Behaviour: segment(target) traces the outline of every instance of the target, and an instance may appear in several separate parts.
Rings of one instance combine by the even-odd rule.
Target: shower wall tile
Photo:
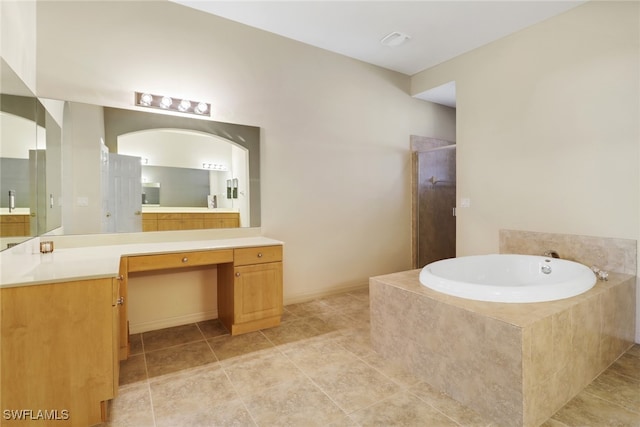
[[[573,235],[514,230],[500,230],[499,234],[500,248],[500,253],[512,253],[540,255],[549,250],[554,250],[558,252],[561,258],[576,261],[589,266],[595,266],[606,271],[637,275],[637,240]]]

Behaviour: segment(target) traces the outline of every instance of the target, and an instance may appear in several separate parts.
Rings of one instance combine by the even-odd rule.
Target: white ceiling
[[[181,4],[308,44],[411,76],[419,72],[580,5],[586,1],[529,1],[519,0],[485,1],[480,0],[462,1],[453,0],[433,1],[422,0],[406,1],[347,1],[343,0],[325,1],[220,1],[198,0],[170,0]],[[416,96],[421,98],[455,107],[455,84],[450,84],[445,87],[435,88],[435,93],[428,92]],[[410,36],[409,40],[397,47],[384,46],[379,41],[392,32],[404,33]]]

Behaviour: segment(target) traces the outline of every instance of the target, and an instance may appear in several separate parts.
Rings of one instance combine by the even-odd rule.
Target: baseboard
[[[193,323],[218,318],[218,314],[217,310],[212,310],[210,311],[186,314],[186,315],[168,318],[158,319],[148,321],[134,324],[130,323],[129,328],[131,334],[141,333],[161,329]]]
[[[358,284],[349,284],[347,285],[329,289],[324,291],[311,293],[299,294],[292,296],[287,296],[284,300],[284,305],[296,304],[310,301],[316,299],[330,296],[342,293],[357,291],[369,288],[368,287],[368,283],[364,284],[360,283]]]

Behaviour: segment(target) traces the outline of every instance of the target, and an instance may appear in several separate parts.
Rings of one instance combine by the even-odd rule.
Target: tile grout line
[[[351,418],[349,413],[340,405],[318,384],[302,369],[292,360],[280,349],[278,349],[282,355],[300,371],[304,376],[339,409],[342,411],[347,418],[358,426],[362,425]]]
[[[280,352],[295,366],[300,370],[304,376],[308,378],[311,383],[315,386],[349,418],[353,422],[359,425],[361,425],[350,416],[358,411],[374,406],[399,393],[404,390],[408,391],[408,387],[401,384],[399,384],[390,377],[367,362],[364,357],[356,353],[337,341],[337,338],[331,337],[332,340],[336,346],[350,354],[356,359],[383,376],[383,377],[399,387],[398,391],[397,391],[391,395],[371,403],[371,404],[350,412],[348,412],[337,402],[318,384],[303,370],[280,349]],[[328,304],[321,302],[339,315],[344,316],[359,323],[359,320],[344,313],[344,309],[337,308]],[[316,317],[316,314],[309,314],[303,317]],[[317,336],[309,338],[312,339],[317,338]],[[355,298],[351,294],[350,297]],[[283,347],[281,345],[275,347]]]
[[[245,401],[245,400],[238,390],[236,386],[231,379],[229,375],[225,366],[220,362],[220,366],[225,376],[233,388],[233,389],[245,410],[248,414],[255,426],[259,426],[254,416],[250,410],[249,409]]]
[[[211,339],[206,337],[199,324],[196,321],[196,326],[202,335],[207,346],[213,355],[215,359],[215,363],[216,363],[220,364],[221,362],[212,347],[209,341],[209,339]],[[215,338],[216,337],[212,337],[210,338]]]
[[[597,399],[601,401],[606,402],[614,406],[635,414],[640,414],[640,411],[636,411],[628,408],[625,406],[613,401],[599,396],[591,392],[585,388],[585,389],[580,392],[584,392]]]
[[[147,390],[149,397],[151,415],[153,422],[153,427],[157,427],[156,415],[154,410],[153,399],[151,391],[151,387],[149,374],[147,360],[147,352],[145,349],[144,339],[144,335],[140,333],[140,338],[145,369]]]

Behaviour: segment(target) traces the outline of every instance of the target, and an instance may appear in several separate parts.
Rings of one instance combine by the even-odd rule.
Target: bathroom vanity
[[[49,421],[61,426],[85,426],[97,424],[108,419],[108,401],[116,396],[118,388],[119,361],[128,358],[129,348],[127,311],[128,278],[139,273],[153,271],[157,273],[190,267],[217,265],[218,317],[233,336],[239,334],[279,325],[282,311],[282,273],[283,251],[282,242],[262,237],[245,237],[217,240],[164,242],[58,249],[51,254],[2,253],[2,281],[0,285],[1,381],[0,405],[3,410],[3,425],[45,425]],[[31,421],[7,419],[5,410],[19,411],[12,413]]]
[[[30,235],[30,215],[28,214],[0,214],[0,237],[21,237]]]
[[[121,335],[119,355],[122,360],[128,357],[129,351],[127,309],[128,300],[127,293],[129,277],[141,272],[157,271],[192,267],[217,265],[217,294],[219,319],[232,335],[250,332],[279,325],[282,311],[282,256],[283,252],[281,243],[263,246],[229,247],[217,249],[207,249],[123,256],[120,263],[121,292],[123,309],[120,314]]]

